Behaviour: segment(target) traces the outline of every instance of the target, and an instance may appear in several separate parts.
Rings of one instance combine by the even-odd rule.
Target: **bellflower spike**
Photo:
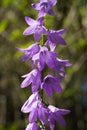
[[[40,128],[41,130],[45,130],[46,122],[48,119],[50,130],[54,130],[55,126],[55,121],[61,124],[65,125],[66,123],[63,117],[63,115],[65,115],[69,113],[70,111],[68,110],[56,108],[55,106],[45,104],[43,97],[43,93],[44,89],[45,91],[48,96],[52,96],[54,91],[58,92],[62,92],[62,85],[61,87],[62,76],[65,76],[65,67],[70,66],[71,66],[71,63],[67,60],[63,60],[58,58],[58,53],[54,51],[56,47],[58,44],[65,45],[66,45],[66,43],[62,36],[66,31],[66,29],[62,29],[57,31],[53,30],[49,30],[45,28],[44,24],[44,20],[45,16],[47,13],[53,16],[54,14],[52,7],[56,5],[57,1],[58,0],[40,0],[40,2],[38,3],[33,3],[32,6],[34,9],[39,11],[38,16],[39,17],[35,20],[29,17],[25,17],[25,20],[28,25],[28,27],[24,30],[23,34],[25,35],[29,35],[33,34],[35,43],[27,48],[24,49],[20,48],[16,48],[20,51],[24,53],[22,57],[22,61],[30,60],[30,58],[32,62],[32,66],[36,68],[31,71],[31,72],[22,76],[24,79],[21,84],[21,88],[23,88],[27,87],[31,85],[32,91],[33,94],[27,99],[21,109],[21,111],[25,113],[29,113],[29,123],[26,128],[25,130],[37,130]],[[54,75],[51,75],[49,74],[44,77],[43,73],[41,72],[44,72],[45,66],[53,70]],[[42,44],[44,45],[39,45],[39,43],[38,43],[41,37],[42,36],[43,43]],[[46,40],[45,42],[44,35],[46,36]]]
[[[26,23],[30,26],[28,27],[27,27],[23,33],[25,35],[29,35],[34,34],[34,38],[36,42],[38,42],[41,36],[41,34],[42,34],[46,33],[46,29],[43,25],[43,18],[38,18],[40,19],[35,20],[29,17],[25,17],[25,19]]]
[[[39,46],[36,42],[36,44],[34,44],[30,46],[29,47],[24,49],[20,48],[16,48],[20,51],[25,53],[24,54],[22,57],[22,61],[28,60],[34,56],[39,50]]]
[[[25,130],[38,130],[38,127],[36,123],[34,121],[33,123],[29,123],[26,128]]]
[[[32,82],[32,92],[36,92],[38,89],[41,83],[41,74],[39,70],[40,69],[35,69],[31,71],[31,72],[27,74],[22,76],[24,78],[25,78],[22,83],[21,85],[21,89],[22,88],[29,86]]]
[[[40,17],[44,17],[46,14],[47,13],[53,16],[54,14],[53,9],[52,11],[52,7],[56,5],[57,1],[58,0],[40,0],[40,3],[35,4],[34,2],[32,5],[32,7],[37,10],[39,10],[39,12],[38,16]]]
[[[62,88],[60,84],[61,80],[60,78],[54,76],[48,75],[44,78],[44,79],[41,85],[41,87],[43,90],[44,88],[48,96],[52,96],[52,94],[54,90],[58,92],[61,92],[62,90]]]
[[[63,117],[62,116],[62,115],[66,115],[66,114],[70,113],[70,110],[62,109],[56,108],[55,106],[49,105],[48,108],[48,119],[50,126],[50,130],[54,130],[55,125],[55,121],[57,121],[59,124],[66,125],[66,123]]]

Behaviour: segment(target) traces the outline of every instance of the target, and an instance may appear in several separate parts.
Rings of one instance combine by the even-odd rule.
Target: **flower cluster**
[[[33,34],[34,36],[34,44],[25,49],[19,48],[17,49],[20,51],[24,53],[22,57],[22,61],[31,60],[32,66],[33,66],[33,70],[27,74],[26,74],[22,76],[24,79],[22,83],[21,84],[21,88],[23,88],[31,86],[32,94],[27,100],[24,104],[21,109],[21,111],[25,113],[29,113],[29,123],[26,128],[26,130],[36,130],[40,129],[42,130],[46,130],[45,125],[46,127],[47,121],[51,130],[54,130],[55,125],[55,121],[61,124],[65,125],[66,123],[63,117],[63,115],[65,115],[69,113],[71,111],[64,109],[60,109],[52,105],[47,105],[43,99],[43,92],[44,92],[50,97],[52,96],[54,91],[57,92],[62,92],[62,89],[61,82],[63,78],[64,76],[65,78],[65,67],[70,66],[71,66],[71,63],[67,60],[63,60],[58,58],[58,54],[59,53],[55,52],[55,49],[58,44],[65,45],[66,45],[66,43],[62,36],[66,31],[66,29],[56,30],[58,31],[52,30],[48,30],[44,25],[44,19],[47,13],[53,16],[54,14],[52,7],[56,5],[57,1],[58,0],[40,0],[40,2],[38,3],[33,3],[32,6],[35,10],[38,10],[38,16],[36,20],[33,19],[29,17],[25,17],[25,20],[28,25],[29,25],[25,30],[23,33],[25,35],[29,35]],[[43,74],[46,67],[52,71],[53,72],[53,76],[52,74],[45,75]],[[42,38],[42,40],[45,35],[45,40],[43,40],[42,47],[39,43],[41,38]]]

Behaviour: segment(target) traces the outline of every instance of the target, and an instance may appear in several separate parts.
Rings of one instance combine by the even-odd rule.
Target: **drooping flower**
[[[39,10],[39,12],[38,16],[40,17],[44,17],[46,14],[47,13],[51,15],[54,15],[54,13],[52,9],[52,7],[56,5],[57,1],[58,0],[40,0],[40,3],[33,3],[32,6],[34,9]]]
[[[45,64],[49,66],[48,67],[52,68],[50,69],[55,69],[57,60],[56,57],[57,59],[57,53],[56,52],[52,52],[48,50],[44,45],[42,48],[41,46],[40,52],[33,56],[32,60],[34,65],[36,60],[37,62],[38,60],[38,67],[41,71],[45,66]]]
[[[41,122],[42,124],[46,124],[46,111],[47,113],[46,108],[45,109],[43,104],[39,99],[37,102],[36,100],[36,105],[32,111],[30,113],[29,118],[29,122],[33,122],[37,120],[37,117]]]
[[[71,66],[72,65],[68,60],[64,60],[57,58],[58,64],[58,69],[55,70],[55,74],[57,72],[58,73],[62,76],[64,77],[66,75],[65,71],[65,67]]]
[[[32,82],[32,92],[36,92],[38,89],[41,83],[41,71],[40,73],[39,69],[35,69],[33,70],[29,73],[25,75],[21,76],[24,78],[25,78],[21,84],[21,88],[22,88],[29,86]]]
[[[52,96],[54,90],[57,92],[61,92],[62,90],[62,88],[60,84],[61,80],[60,78],[54,76],[48,75],[44,78],[44,79],[41,85],[41,87],[43,90],[44,88],[48,96]]]
[[[47,39],[48,39],[46,43],[47,46],[49,44],[52,51],[54,51],[55,48],[57,44],[66,45],[66,43],[64,39],[63,39],[61,35],[65,33],[66,31],[66,29],[62,29],[57,31],[53,30],[48,30],[47,33]]]
[[[38,42],[41,36],[41,34],[47,33],[46,32],[47,30],[46,29],[43,25],[43,17],[39,18],[36,20],[33,19],[29,17],[25,17],[25,19],[26,23],[30,26],[28,27],[27,27],[23,33],[25,35],[29,35],[34,34],[34,38],[36,42]]]
[[[38,54],[39,48],[39,47],[38,43],[36,43],[32,45],[27,48],[24,49],[20,48],[16,48],[20,51],[25,53],[24,54],[22,57],[22,61],[28,60],[33,57],[37,52]]]
[[[32,94],[24,104],[21,109],[22,112],[27,113],[28,113],[33,110],[34,107],[36,103],[35,100],[36,102],[39,98],[40,100],[40,94],[39,96],[38,92],[36,92]]]
[[[38,130],[38,127],[36,123],[34,121],[33,123],[29,123],[26,128],[25,130]]]
[[[37,119],[38,117],[42,124],[45,124],[46,122],[46,115],[45,115],[47,111],[45,107],[44,109],[44,106],[42,102],[41,101],[40,96],[37,91],[36,93],[32,94],[29,98],[24,104],[22,107],[21,111],[25,113],[29,113],[30,112],[29,118],[29,122],[32,123],[36,121]]]
[[[62,116],[62,115],[66,115],[66,114],[70,113],[70,110],[62,109],[56,108],[55,106],[49,105],[48,108],[48,119],[50,126],[50,130],[54,130],[55,125],[55,121],[59,123],[59,124],[66,125],[66,123],[63,117]]]

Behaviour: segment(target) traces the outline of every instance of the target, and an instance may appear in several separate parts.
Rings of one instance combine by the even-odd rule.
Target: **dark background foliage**
[[[47,28],[51,29],[55,29],[57,30],[63,28],[67,28],[67,32],[64,36],[65,39],[67,43],[67,46],[63,46],[59,45],[56,50],[58,51],[59,55],[59,57],[65,59],[69,59],[73,66],[66,69],[67,75],[62,84],[63,84],[63,93],[60,94],[56,93],[52,98],[52,99],[46,97],[45,93],[44,95],[44,99],[47,103],[51,103],[58,107],[63,108],[70,109],[71,111],[70,115],[65,116],[65,118],[67,122],[67,126],[61,126],[57,124],[56,125],[55,130],[87,130],[87,41],[87,0],[66,0],[68,1],[63,0],[59,0],[55,8],[54,6],[55,15],[56,13],[55,17],[52,17],[48,15],[46,17],[45,23]],[[21,107],[26,99],[28,98],[31,93],[31,89],[29,88],[24,89],[20,89],[20,83],[22,82],[21,75],[28,73],[31,69],[30,62],[23,63],[20,59],[22,54],[16,50],[16,47],[27,47],[33,43],[33,37],[31,36],[23,36],[22,34],[24,30],[27,26],[24,19],[25,16],[29,16],[33,18],[37,18],[37,14],[38,12],[32,9],[30,5],[31,5],[32,0],[1,0],[0,3],[0,130],[24,130],[27,123],[28,115],[26,114],[21,113]],[[32,1],[35,2],[37,1]]]

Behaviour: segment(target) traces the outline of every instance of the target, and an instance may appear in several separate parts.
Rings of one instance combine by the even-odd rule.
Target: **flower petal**
[[[24,79],[22,83],[21,84],[21,88],[22,88],[26,87],[30,85],[32,81],[32,75],[30,75],[32,74],[28,75],[28,77]]]
[[[26,23],[29,25],[33,26],[37,25],[38,22],[35,20],[31,18],[26,16],[25,19]]]
[[[32,6],[34,9],[39,10],[40,10],[40,3],[35,4],[37,3],[33,3]]]
[[[30,113],[29,118],[29,122],[32,123],[36,121],[37,117],[37,108],[34,108]]]
[[[64,119],[60,114],[56,113],[55,113],[54,117],[55,119],[59,124],[66,125],[66,123]]]
[[[52,88],[48,86],[48,83],[47,85],[44,81],[41,85],[41,87],[43,90],[44,88],[48,96],[52,96],[52,92],[53,94],[52,89]]]
[[[35,31],[35,26],[31,26],[27,28],[26,28],[24,32],[22,33],[25,35],[30,35],[34,33]]]
[[[45,108],[42,107],[38,109],[38,114],[39,118],[43,125],[44,124],[46,123],[46,117],[45,112]]]
[[[39,98],[39,96],[37,92],[33,94],[27,99],[27,100],[24,104],[21,109],[22,112],[27,113],[31,112],[32,110],[36,108],[38,102],[35,100]]]

